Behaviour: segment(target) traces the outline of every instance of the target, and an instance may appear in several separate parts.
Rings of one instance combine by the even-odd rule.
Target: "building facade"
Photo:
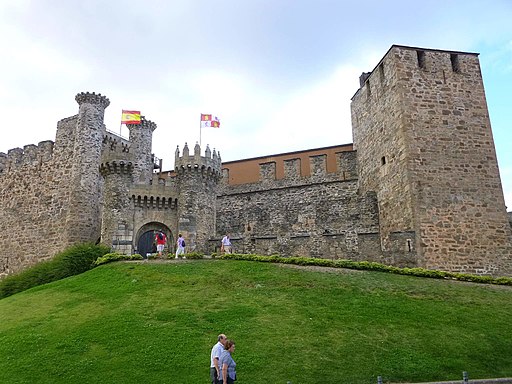
[[[223,234],[230,233],[236,252],[291,255],[376,261],[387,264],[496,275],[512,275],[512,232],[506,210],[477,54],[416,48],[393,45],[372,72],[363,74],[351,104],[354,143],[223,163],[218,152],[185,145],[182,151],[176,149],[174,170],[168,173],[156,172],[151,147],[156,124],[143,118],[140,124],[129,125],[129,138],[125,139],[106,130],[103,119],[109,100],[100,94],[83,93],[77,94],[78,114],[58,122],[55,142],[47,141],[0,153],[0,275],[6,275],[48,258],[70,245],[80,242],[100,242],[119,252],[144,254],[151,251],[155,230],[165,231],[168,239],[167,249],[173,252],[178,232],[186,239],[188,251],[216,252]]]

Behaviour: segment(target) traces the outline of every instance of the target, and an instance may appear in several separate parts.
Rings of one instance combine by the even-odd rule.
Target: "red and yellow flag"
[[[140,124],[141,120],[141,115],[140,111],[124,110],[122,110],[122,117],[121,124],[127,124],[125,125],[134,124]]]
[[[211,127],[215,128],[219,128],[220,126],[220,121],[217,116],[213,116],[212,114],[201,114],[201,128]]]

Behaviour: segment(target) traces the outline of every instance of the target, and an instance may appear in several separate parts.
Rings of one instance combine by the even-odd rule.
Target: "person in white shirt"
[[[227,339],[224,334],[218,334],[218,342],[212,347],[211,354],[210,376],[212,384],[218,384],[222,379],[222,375],[221,368],[219,365],[219,360],[224,350],[224,346]]]
[[[181,234],[180,233],[177,242],[177,248],[175,257],[177,260],[179,255],[184,255],[185,251],[185,242]],[[185,255],[184,258],[186,258]]]
[[[222,243],[221,250],[222,251],[227,254],[231,254],[232,252],[232,245],[230,240],[229,233],[227,233],[223,238],[221,242]]]

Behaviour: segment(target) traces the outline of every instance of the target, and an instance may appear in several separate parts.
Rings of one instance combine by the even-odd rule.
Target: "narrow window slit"
[[[416,50],[417,54],[418,66],[423,69],[425,69],[425,51],[420,50]]]
[[[458,73],[460,73],[459,56],[460,55],[455,54],[451,54],[450,57],[452,68],[453,72]]]

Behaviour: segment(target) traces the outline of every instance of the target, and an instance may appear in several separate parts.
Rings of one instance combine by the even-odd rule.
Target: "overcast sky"
[[[164,169],[172,169],[176,145],[182,149],[185,142],[191,147],[200,139],[199,119],[201,113],[211,113],[220,117],[221,129],[203,129],[201,136],[203,151],[207,143],[221,152],[222,160],[226,161],[320,147],[351,143],[350,98],[358,90],[360,72],[372,70],[392,44],[480,53],[480,59],[507,206],[512,210],[512,150],[510,145],[512,112],[509,100],[512,84],[512,0],[426,0],[422,1],[264,0],[150,0],[141,1],[0,0],[0,40],[2,51],[0,62],[0,113],[2,117],[0,152],[45,140],[55,140],[56,121],[77,113],[76,94],[83,91],[98,92],[108,97],[112,104],[106,109],[105,122],[109,130],[120,132],[121,109],[139,110],[159,127],[154,133],[153,152],[164,161]],[[128,137],[128,131],[123,127],[121,133]]]

